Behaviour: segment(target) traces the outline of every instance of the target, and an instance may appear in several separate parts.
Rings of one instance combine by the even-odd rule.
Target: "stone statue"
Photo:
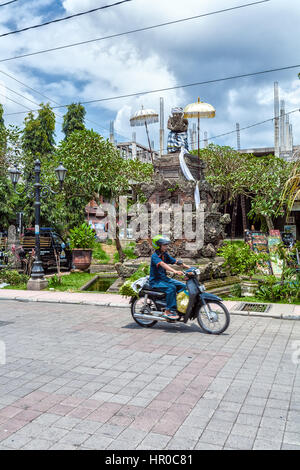
[[[172,108],[172,115],[169,117],[167,126],[170,131],[168,137],[168,153],[172,153],[180,151],[183,146],[187,151],[189,150],[188,145],[188,133],[187,135],[188,127],[188,120],[183,117],[183,108]]]

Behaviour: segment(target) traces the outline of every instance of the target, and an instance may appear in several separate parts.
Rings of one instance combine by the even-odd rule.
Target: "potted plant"
[[[83,271],[89,268],[92,258],[92,254],[93,248],[95,244],[95,232],[93,228],[85,223],[70,230],[70,245],[72,252],[72,263],[74,267]]]

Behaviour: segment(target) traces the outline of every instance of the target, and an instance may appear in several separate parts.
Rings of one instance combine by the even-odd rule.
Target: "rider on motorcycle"
[[[150,277],[149,281],[150,287],[158,289],[161,291],[166,293],[166,301],[167,307],[163,317],[174,320],[178,319],[178,315],[176,312],[177,307],[176,302],[176,293],[186,288],[185,284],[179,281],[172,279],[167,276],[166,271],[181,275],[185,274],[181,271],[177,271],[169,266],[176,264],[187,269],[191,267],[186,265],[180,260],[177,260],[168,254],[167,250],[171,240],[167,237],[159,235],[153,238],[152,243],[155,250],[151,258],[150,273]]]

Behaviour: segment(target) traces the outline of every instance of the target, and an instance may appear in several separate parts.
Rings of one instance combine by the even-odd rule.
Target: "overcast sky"
[[[3,61],[18,55],[87,40],[250,3],[245,0],[133,0],[119,6],[25,32],[0,38],[0,69],[53,100],[52,105],[91,100],[187,84],[299,64],[299,32],[300,0],[276,0],[160,28],[25,58]],[[115,121],[118,141],[131,140],[133,130],[137,130],[137,138],[140,143],[146,143],[144,128],[131,128],[129,122],[131,115],[143,105],[159,112],[159,100],[161,96],[165,98],[165,119],[173,106],[184,106],[200,99],[216,107],[216,118],[201,121],[201,139],[205,130],[210,138],[234,130],[237,122],[243,127],[274,117],[273,92],[275,80],[279,82],[280,98],[286,101],[286,112],[300,107],[300,68],[192,87],[87,105],[87,125],[108,138],[110,121]],[[10,31],[112,3],[117,0],[20,0],[0,8],[0,34]],[[5,107],[5,122],[22,126],[25,114],[7,115],[30,109],[36,109],[36,105],[23,97],[38,103],[48,100],[0,72],[0,101]],[[271,122],[241,132],[241,148],[265,147],[274,145],[273,123]],[[289,115],[294,131],[294,144],[300,144],[300,112]],[[236,133],[212,140],[217,144],[237,147]],[[152,124],[150,128],[151,139],[159,146],[159,124]],[[62,139],[61,126],[62,119],[57,117],[56,140]],[[65,108],[55,111],[62,116]]]

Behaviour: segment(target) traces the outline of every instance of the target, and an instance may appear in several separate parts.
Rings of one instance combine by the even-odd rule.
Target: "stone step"
[[[115,273],[116,275],[115,265],[113,264],[91,264],[89,271],[91,273]]]

